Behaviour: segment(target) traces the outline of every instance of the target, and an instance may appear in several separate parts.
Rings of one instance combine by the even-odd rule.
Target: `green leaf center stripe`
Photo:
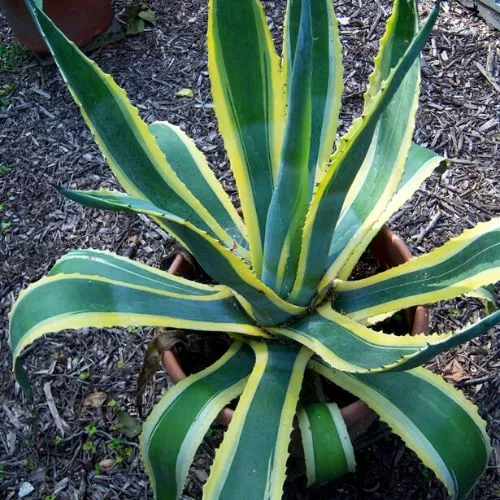
[[[368,375],[350,375],[333,370],[313,361],[310,366],[316,371],[344,389],[361,398],[373,409],[377,412],[419,457],[426,466],[433,470],[454,498],[464,498],[473,485],[474,479],[482,473],[487,463],[490,450],[484,422],[480,419],[474,406],[465,398],[463,394],[444,382],[441,378],[422,368],[415,369],[405,372]]]
[[[423,46],[436,20],[439,10],[439,1],[435,7],[384,84],[369,108],[368,112],[354,121],[348,133],[343,137],[339,146],[333,156],[327,173],[319,184],[313,196],[306,219],[296,281],[289,299],[298,304],[306,304],[310,302],[325,271],[324,267],[330,246],[331,238],[348,191],[369,149],[379,118],[397,91],[406,74],[413,64]]]
[[[284,483],[290,436],[305,367],[312,353],[305,349],[290,345],[275,343],[265,344],[252,342],[256,357],[255,367],[249,378],[234,414],[231,424],[217,453],[204,492],[204,499],[233,499],[236,491],[244,492],[247,500],[278,499],[282,497],[282,487]]]
[[[405,162],[410,149],[419,97],[418,87],[420,83],[420,65],[418,61],[410,69],[395,95],[381,116],[371,145],[364,162],[370,161],[369,170],[363,179],[355,178],[352,186],[359,186],[361,190],[341,217],[334,231],[327,261],[328,275],[347,279],[361,255],[382,225],[380,218],[397,187],[404,171]],[[408,117],[403,121],[402,116]],[[373,145],[375,150],[371,151]]]
[[[346,426],[338,406],[334,403],[315,403],[302,408],[297,415],[303,445],[308,485],[320,484],[340,477],[347,473],[355,471],[355,461],[354,452]]]
[[[347,282],[336,282],[335,308],[348,314],[353,318],[359,320],[418,304],[448,299],[473,290],[485,284],[492,283],[500,279],[500,220],[494,219],[488,222],[479,224],[473,229],[466,231],[460,236],[451,240],[443,246],[398,267],[363,280]]]
[[[221,132],[238,188],[250,247],[252,264],[258,276],[261,271],[264,236],[267,214],[278,166],[278,157],[284,125],[285,105],[279,70],[279,62],[260,2],[253,0],[239,0],[238,5],[238,15],[233,15],[234,3],[230,0],[210,0],[209,7],[208,40],[209,69],[215,110]]]
[[[266,335],[252,325],[248,317],[237,305],[236,301],[223,292],[209,296],[176,296],[170,293],[114,282],[95,276],[65,275],[44,278],[22,293],[10,316],[10,343],[15,359],[25,347],[45,333],[88,327],[121,327],[148,325],[211,331],[230,331],[259,336]]]
[[[324,172],[330,154],[332,150],[338,123],[338,118],[343,87],[342,49],[338,34],[338,24],[335,16],[332,2],[328,0],[317,0],[310,3],[311,15],[311,24],[313,40],[311,56],[311,63],[312,79],[310,91],[311,105],[311,129],[308,168],[311,175],[310,181],[319,181]],[[297,50],[301,11],[304,2],[300,0],[290,0],[287,4],[287,12],[284,26],[283,75],[287,82],[288,89],[291,89],[291,78]]]
[[[184,279],[131,260],[127,258],[116,256],[110,252],[91,250],[78,250],[70,252],[56,263],[48,275],[53,276],[60,274],[96,275],[117,282],[125,282],[131,285],[137,285],[146,288],[152,288],[181,295],[206,296],[211,296],[224,290],[221,285],[205,285]]]
[[[212,422],[223,407],[242,392],[248,376],[251,372],[254,362],[254,356],[250,347],[235,342],[226,353],[217,362],[206,369],[181,381],[166,393],[161,400],[154,408],[144,424],[141,439],[141,454],[145,462],[145,467],[152,482],[156,497],[166,500],[180,498],[189,469],[197,449]]]
[[[278,176],[270,204],[265,232],[264,261],[262,280],[282,297],[286,298],[293,284],[296,274],[296,269],[300,252],[301,233],[308,204],[312,191],[313,174],[309,176],[308,167],[310,156],[311,125],[312,44],[311,17],[309,0],[303,0],[300,25],[290,84],[288,90],[287,116]]]
[[[179,127],[172,125],[167,122],[155,122],[149,126],[150,132],[154,135],[161,150],[165,155],[167,160],[179,178],[203,204],[207,211],[213,215],[218,222],[237,243],[248,250],[248,243],[246,239],[246,231],[243,221],[236,211],[230,199],[215,176],[202,152],[198,150],[193,140],[188,137]]]
[[[299,320],[285,328],[267,328],[270,333],[292,339],[307,347],[313,351],[332,367],[348,372],[374,372],[387,370],[411,361],[412,357],[427,350],[429,345],[440,345],[450,339],[451,334],[434,335],[398,336],[374,331],[334,311],[329,305],[325,305],[314,314]],[[427,357],[429,358],[445,348],[436,347]]]
[[[251,307],[246,311],[262,325],[283,323],[291,318],[304,312],[304,308],[296,306],[285,301],[256,277],[255,273],[237,256],[229,249],[206,233],[200,230],[187,221],[159,209],[145,200],[136,199],[119,193],[110,192],[78,191],[65,191],[65,195],[83,204],[96,207],[152,215],[159,219],[165,219],[189,250],[198,257],[198,262],[208,274],[218,282],[228,286],[236,293],[242,296]]]
[[[53,55],[65,81],[96,141],[113,171],[122,185],[129,193],[142,198],[146,197],[159,207],[166,208],[182,217],[190,217],[194,224],[224,240],[228,241],[229,237],[212,216],[179,179],[168,163],[147,126],[141,119],[136,108],[129,103],[124,90],[119,87],[110,76],[102,72],[96,64],[85,56],[52,22],[33,2],[27,2],[29,7]]]

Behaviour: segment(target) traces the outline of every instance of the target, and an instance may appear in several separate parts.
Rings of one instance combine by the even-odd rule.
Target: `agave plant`
[[[19,357],[25,347],[46,333],[67,329],[148,326],[227,333],[233,344],[216,363],[184,380],[164,395],[145,422],[141,442],[142,453],[157,499],[179,498],[194,454],[214,418],[231,401],[239,398],[233,419],[216,454],[204,492],[204,498],[234,498],[244,492],[245,499],[281,498],[294,417],[298,416],[310,485],[354,468],[352,445],[337,406],[303,387],[304,377],[323,377],[365,401],[444,483],[452,497],[464,497],[485,468],[490,450],[484,422],[463,395],[421,365],[442,351],[484,333],[500,321],[498,311],[458,331],[445,334],[396,336],[376,331],[369,326],[403,308],[457,297],[500,279],[500,220],[482,223],[439,248],[395,268],[362,280],[348,280],[356,263],[378,230],[444,159],[412,142],[420,84],[419,54],[438,15],[439,2],[419,28],[417,0],[396,0],[370,77],[362,114],[335,146],[343,78],[338,26],[330,0],[288,0],[282,58],[278,58],[260,1],[256,0],[209,0],[208,59],[216,115],[238,189],[242,213],[241,218],[193,141],[177,127],[164,121],[146,125],[115,82],[65,38],[37,4],[26,2],[104,156],[127,194],[110,191],[61,190],[65,196],[91,207],[145,214],[175,237],[197,260],[218,285],[196,283],[104,251],[76,249],[60,259],[46,276],[21,293],[10,314],[10,339],[16,378],[29,395],[32,391]]]

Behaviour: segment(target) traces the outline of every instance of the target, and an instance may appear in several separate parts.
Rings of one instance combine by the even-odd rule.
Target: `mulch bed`
[[[166,269],[172,255],[172,240],[145,219],[84,208],[57,195],[54,185],[88,189],[117,187],[53,64],[46,58],[31,57],[17,61],[13,69],[0,68],[0,88],[13,87],[0,101],[0,164],[9,168],[0,178],[1,221],[0,244],[0,397],[0,498],[12,498],[34,487],[29,499],[53,495],[59,499],[153,498],[139,458],[137,439],[128,439],[118,430],[117,407],[137,416],[133,402],[136,377],[152,330],[148,328],[60,333],[30,347],[24,359],[34,382],[35,404],[31,409],[13,381],[7,337],[7,313],[20,290],[44,275],[57,258],[76,246],[108,249]],[[443,174],[434,174],[390,221],[391,227],[402,236],[416,255],[427,251],[500,212],[497,94],[499,34],[456,2],[443,2],[441,19],[424,51],[422,92],[415,141],[451,158],[450,168]],[[204,0],[167,1],[149,0],[149,5],[155,10],[158,24],[144,33],[93,51],[90,56],[123,87],[146,121],[167,120],[182,127],[204,152],[229,194],[236,192],[214,116],[207,73],[205,36],[207,8]],[[390,436],[358,453],[358,472],[332,484],[304,492],[303,477],[291,477],[286,488],[288,499],[448,498],[442,486],[396,436]],[[500,494],[499,360],[500,344],[498,330],[438,357],[430,366],[463,388],[487,422],[494,449],[488,468],[469,498],[494,499]],[[345,87],[342,132],[359,111],[368,76],[389,9],[387,1],[341,1],[336,2],[345,54]],[[476,299],[461,298],[431,306],[432,329],[447,332],[481,316],[482,304]],[[222,431],[218,429],[201,446],[186,486],[186,498],[197,498]],[[265,1],[275,40],[280,37],[284,1]],[[160,371],[144,395],[148,410],[169,381]],[[0,44],[13,44],[11,33],[0,15]],[[195,98],[175,97],[177,90],[192,87]],[[114,10],[119,14],[128,2],[117,1]],[[430,0],[420,1],[423,12],[429,12]],[[97,391],[94,408],[87,397]]]

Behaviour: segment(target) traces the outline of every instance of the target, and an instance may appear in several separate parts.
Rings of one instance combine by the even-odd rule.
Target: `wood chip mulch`
[[[19,291],[45,274],[57,258],[76,246],[108,249],[166,269],[172,255],[171,238],[144,219],[84,208],[57,195],[55,185],[87,189],[118,187],[50,59],[20,58],[13,69],[0,68],[0,97],[0,167],[0,200],[2,204],[0,242],[0,497],[76,499],[144,499],[153,497],[139,459],[137,438],[127,438],[119,429],[118,408],[138,416],[133,403],[135,383],[151,329],[68,332],[49,336],[28,349],[24,361],[33,379],[36,404],[30,408],[12,379],[7,334],[7,314]],[[403,237],[415,254],[425,253],[476,224],[499,215],[499,42],[498,33],[456,1],[443,2],[441,17],[424,51],[421,98],[415,141],[452,159],[447,172],[433,175],[389,222],[392,228]],[[235,189],[214,116],[206,63],[206,0],[151,0],[147,3],[156,13],[158,24],[144,33],[93,51],[90,56],[123,87],[146,121],[167,120],[184,128],[206,155],[226,190],[234,197]],[[301,477],[292,477],[287,484],[287,498],[342,499],[376,498],[395,499],[448,498],[442,486],[396,436],[390,436],[358,453],[358,472],[334,483],[305,492]],[[466,392],[487,422],[494,450],[488,467],[469,498],[492,499],[500,495],[500,387],[499,366],[500,340],[498,330],[438,357],[430,366]],[[366,83],[391,4],[385,0],[336,1],[340,21],[346,68],[342,132],[360,110]],[[439,332],[458,328],[484,314],[478,299],[461,298],[431,306],[431,327]],[[218,429],[202,444],[186,486],[185,498],[198,498],[221,433]],[[275,39],[281,35],[284,1],[264,1]],[[160,371],[146,392],[145,403],[149,410],[169,381]],[[0,14],[0,44],[13,44],[12,34]],[[192,88],[194,99],[174,96],[181,88]],[[129,1],[115,1],[115,11],[123,20],[123,8]],[[420,1],[423,14],[429,12],[431,0]]]

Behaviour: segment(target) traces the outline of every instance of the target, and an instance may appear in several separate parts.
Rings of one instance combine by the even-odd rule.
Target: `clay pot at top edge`
[[[112,0],[44,0],[44,11],[67,36],[78,45],[82,46],[88,43],[96,36],[104,32],[110,24],[113,15]],[[37,29],[29,13],[24,0],[0,0],[0,10],[5,16],[17,39],[30,50],[41,53],[47,53],[48,49]]]
[[[370,249],[379,266],[383,269],[394,267],[408,261],[412,258],[412,254],[402,240],[385,225],[370,244]],[[377,417],[376,413],[372,410],[360,399],[340,409],[351,438],[355,439],[364,433]],[[405,315],[413,335],[419,333],[429,333],[429,321],[427,309],[422,306],[416,306],[405,310]],[[173,351],[168,349],[163,356],[163,364],[170,378],[176,383],[185,378],[186,375]],[[178,253],[167,272],[187,278],[192,277],[194,270],[192,265],[182,255]],[[217,419],[218,423],[224,426],[228,426],[232,418],[233,410],[225,407],[219,414]]]

